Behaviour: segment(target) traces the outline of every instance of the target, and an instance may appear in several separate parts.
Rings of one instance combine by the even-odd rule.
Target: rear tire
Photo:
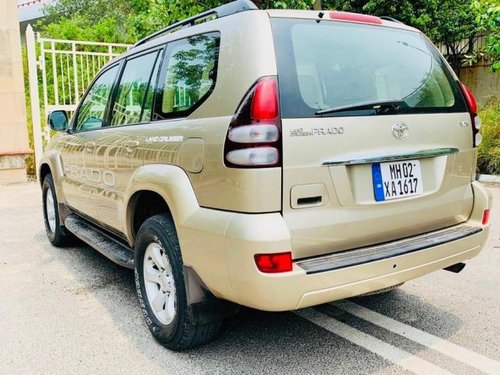
[[[135,282],[140,305],[148,327],[152,334],[159,343],[172,350],[185,350],[211,341],[219,332],[221,325],[220,321],[204,324],[196,324],[192,311],[188,306],[184,281],[183,264],[178,240],[174,224],[171,218],[165,214],[160,214],[147,219],[140,228],[137,237],[135,248]]]
[[[71,234],[66,231],[65,227],[61,224],[59,215],[58,202],[52,176],[53,175],[49,174],[45,177],[42,187],[43,209],[44,222],[47,236],[49,240],[54,246],[61,247],[69,243],[70,239],[72,238]]]

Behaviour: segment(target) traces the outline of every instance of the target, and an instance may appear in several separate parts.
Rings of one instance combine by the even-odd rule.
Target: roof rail
[[[217,7],[181,21],[175,23],[140,40],[131,47],[134,48],[156,38],[178,30],[215,19],[245,11],[258,9],[256,5],[250,0],[237,0],[227,4]]]
[[[383,20],[399,23],[400,24],[404,24],[404,23],[392,17],[388,16],[380,16],[379,18]]]

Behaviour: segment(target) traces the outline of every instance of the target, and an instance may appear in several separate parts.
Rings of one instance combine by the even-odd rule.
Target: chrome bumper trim
[[[462,224],[457,226],[404,239],[377,245],[334,253],[323,256],[296,261],[295,264],[305,270],[307,274],[312,274],[339,269],[399,256],[433,247],[464,238],[481,232],[483,229],[479,227]]]

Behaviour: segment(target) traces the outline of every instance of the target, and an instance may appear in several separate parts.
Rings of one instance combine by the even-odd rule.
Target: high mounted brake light
[[[461,90],[467,105],[468,110],[470,114],[473,136],[473,146],[475,147],[479,146],[482,140],[481,134],[479,130],[481,126],[481,121],[477,113],[477,103],[475,98],[471,90],[464,84],[460,82]]]
[[[277,80],[274,76],[260,78],[248,92],[238,108],[229,126],[224,149],[224,158],[226,166],[234,168],[249,168],[276,167],[281,165],[281,124],[279,116],[279,105]]]
[[[381,18],[374,16],[356,13],[345,12],[337,11],[329,12],[329,17],[336,20],[356,22],[364,23],[377,24],[381,24],[383,23]]]

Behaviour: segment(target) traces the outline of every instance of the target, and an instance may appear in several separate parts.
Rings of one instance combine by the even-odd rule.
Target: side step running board
[[[72,233],[77,237],[94,248],[109,259],[118,264],[124,267],[134,269],[134,254],[132,249],[120,243],[104,233],[104,232],[91,224],[87,221],[74,214],[70,214],[66,219],[64,223],[66,229]]]
[[[314,274],[362,264],[385,259],[406,254],[447,243],[453,241],[473,235],[482,231],[482,227],[476,227],[468,225],[459,225],[453,227],[400,240],[373,246],[344,251],[327,255],[297,261],[296,264],[300,267],[305,270],[307,274]]]

